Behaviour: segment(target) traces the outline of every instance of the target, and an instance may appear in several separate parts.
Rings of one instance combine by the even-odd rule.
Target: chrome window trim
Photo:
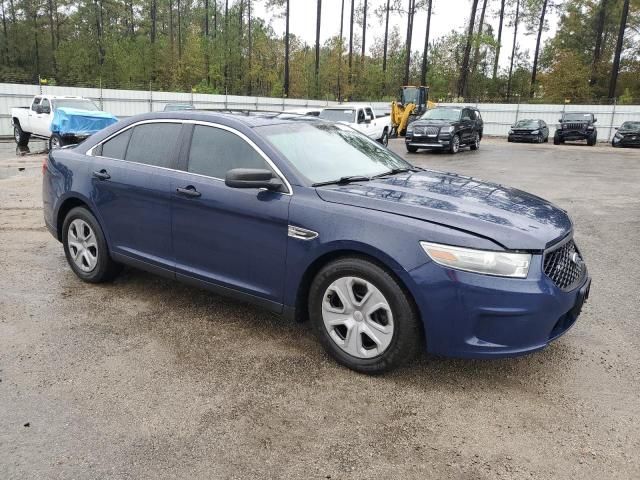
[[[173,171],[205,178],[224,182],[224,179],[182,170],[130,161],[123,159],[117,159],[94,154],[94,150],[116,136],[136,126],[151,123],[173,123],[199,125],[222,129],[238,136],[250,145],[265,161],[282,181],[288,190],[280,194],[293,196],[293,189],[287,178],[268,156],[249,138],[241,132],[231,127],[213,122],[198,120],[168,118],[166,119],[151,119],[138,121],[121,129],[104,139],[87,150],[86,155],[98,158],[102,158],[124,162],[137,165],[144,165],[150,167]]]

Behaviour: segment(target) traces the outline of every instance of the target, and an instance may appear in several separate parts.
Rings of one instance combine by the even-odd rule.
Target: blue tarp
[[[101,111],[95,111],[83,110],[72,108],[61,107],[55,109],[53,119],[51,123],[51,132],[62,135],[69,134],[77,136],[81,136],[90,135],[118,121],[116,117],[109,113]]]

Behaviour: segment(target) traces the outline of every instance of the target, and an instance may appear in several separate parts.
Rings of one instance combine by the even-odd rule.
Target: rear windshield
[[[354,122],[354,109],[326,109],[319,113],[319,118],[336,122],[343,121],[349,123]]]
[[[99,109],[92,101],[84,99],[54,99],[53,102],[54,108],[71,108],[83,110],[94,111],[98,111]]]
[[[592,115],[589,113],[566,113],[564,116],[564,120],[567,121],[590,121]]]

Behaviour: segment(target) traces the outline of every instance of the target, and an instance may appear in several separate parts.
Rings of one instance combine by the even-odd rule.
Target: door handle
[[[93,174],[94,177],[99,179],[100,180],[107,180],[111,178],[107,171],[104,169],[103,169],[99,171],[94,171]]]
[[[190,197],[200,197],[201,193],[197,191],[195,187],[191,185],[188,185],[188,186],[176,189],[177,193]]]

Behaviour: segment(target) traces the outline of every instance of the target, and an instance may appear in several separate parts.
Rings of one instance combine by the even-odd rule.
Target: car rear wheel
[[[597,142],[597,136],[595,135],[591,135],[587,140],[587,145],[590,146],[594,146]]]
[[[52,135],[49,140],[49,150],[52,150],[61,148],[64,146],[64,142],[62,138],[59,134],[52,134]]]
[[[14,126],[14,138],[18,146],[25,146],[28,144],[30,137],[30,133],[27,133],[22,130],[20,125],[17,122]]]
[[[478,150],[480,147],[480,137],[478,133],[476,133],[473,141],[469,148],[472,150]]]
[[[460,138],[457,134],[455,135],[454,135],[450,142],[449,151],[449,153],[454,154],[458,153],[460,148]]]
[[[553,140],[554,145],[559,145],[561,142],[559,137],[558,136],[554,136],[554,142]]]
[[[389,134],[387,129],[385,129],[381,138],[380,141],[381,144],[386,147],[388,146],[389,138]]]
[[[418,147],[413,146],[409,145],[406,146],[408,152],[412,153],[416,153],[418,151]]]
[[[104,234],[98,222],[91,212],[82,206],[71,209],[64,221],[62,232],[62,240],[66,258],[71,268],[78,277],[84,281],[92,283],[99,283],[112,280],[120,271],[121,266],[112,260],[109,254]]]
[[[419,350],[423,336],[419,318],[408,295],[388,272],[372,262],[355,257],[337,260],[324,267],[316,276],[312,283],[309,294],[309,315],[322,344],[329,354],[342,365],[363,373],[380,373],[396,367],[412,358]]]

